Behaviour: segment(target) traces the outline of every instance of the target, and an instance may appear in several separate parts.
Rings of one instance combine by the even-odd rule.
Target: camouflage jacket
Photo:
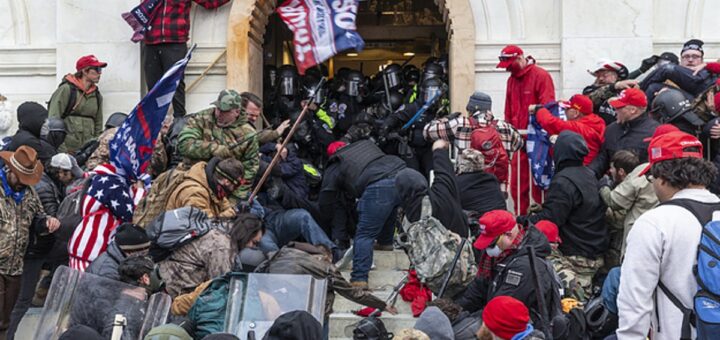
[[[206,281],[231,271],[232,267],[230,237],[220,230],[212,229],[208,233],[197,239],[176,249],[168,258],[158,263],[161,276],[166,283],[166,291],[174,298],[179,295],[191,292],[199,285]]]
[[[193,164],[199,161],[208,161],[213,157],[215,150],[222,146],[226,146],[232,149],[235,157],[243,163],[244,169],[244,178],[246,183],[252,183],[257,173],[259,165],[259,149],[256,131],[248,122],[246,116],[241,115],[236,122],[224,129],[217,126],[214,114],[215,108],[208,108],[192,115],[188,120],[187,124],[179,136],[178,149],[187,164]],[[249,184],[244,184],[232,194],[236,200],[246,198],[250,188]]]
[[[107,163],[109,162],[109,143],[113,138],[118,128],[109,128],[102,133],[98,138],[98,146],[92,154],[88,159],[86,163],[86,168],[89,170],[93,170],[97,165]]]
[[[0,274],[14,276],[22,274],[23,268],[23,261],[25,253],[29,240],[29,235],[33,226],[38,226],[44,229],[45,227],[44,211],[36,192],[33,187],[27,187],[26,192],[20,204],[16,204],[13,198],[6,196],[2,185],[0,185]],[[40,219],[35,219],[35,217],[43,217]]]

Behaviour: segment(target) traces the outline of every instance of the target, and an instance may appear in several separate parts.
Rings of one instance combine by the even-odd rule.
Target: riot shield
[[[315,279],[309,275],[267,274],[254,273],[235,276],[231,279],[229,293],[225,324],[225,332],[236,335],[242,340],[248,340],[248,334],[253,334],[255,339],[261,339],[279,316],[287,312],[299,310],[310,312],[322,325],[324,321],[324,314],[327,290],[327,281]]]
[[[158,293],[149,298],[144,288],[135,286],[87,273],[82,273],[64,266],[57,269],[52,281],[34,338],[40,340],[55,340],[73,325],[80,324],[87,326],[95,330],[105,338],[110,338],[113,332],[113,328],[116,315],[122,315],[126,321],[122,328],[122,339],[139,339],[153,327],[166,323],[171,301],[170,297],[163,293]]]

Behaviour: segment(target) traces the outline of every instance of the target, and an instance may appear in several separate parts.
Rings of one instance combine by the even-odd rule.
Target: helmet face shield
[[[289,78],[285,77],[281,78],[280,87],[280,94],[283,95],[287,96],[291,96],[295,94],[295,82],[293,78]]]
[[[423,100],[426,104],[436,96],[440,94],[441,90],[441,86],[436,86],[432,85],[434,86],[427,86],[424,90]]]
[[[393,89],[399,86],[401,82],[400,78],[398,73],[393,72],[385,75],[387,82],[388,89]]]
[[[360,93],[359,89],[360,85],[359,81],[355,80],[348,80],[346,83],[346,90],[348,95],[351,96],[358,96]]]

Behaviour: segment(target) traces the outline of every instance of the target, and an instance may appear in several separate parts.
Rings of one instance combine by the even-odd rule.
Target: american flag
[[[555,170],[553,161],[550,156],[550,151],[552,144],[549,139],[549,135],[547,131],[543,129],[537,121],[535,115],[530,115],[526,148],[531,171],[535,184],[542,189],[548,189]],[[564,109],[559,102],[553,102],[543,106],[555,116],[567,121]]]
[[[135,206],[144,195],[144,189],[129,185],[125,178],[118,175],[115,167],[109,164],[103,164],[96,167],[87,192],[83,199],[81,209],[83,219],[75,230],[69,243],[70,267],[83,272],[92,261],[105,251],[116,227],[125,222],[131,222]]]

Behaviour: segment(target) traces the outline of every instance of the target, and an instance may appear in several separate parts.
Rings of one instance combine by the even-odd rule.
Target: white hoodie
[[[617,302],[619,314],[619,327],[616,333],[619,339],[646,339],[648,332],[652,327],[651,339],[655,340],[659,339],[676,340],[680,338],[682,322],[682,313],[665,295],[657,286],[659,281],[663,282],[685,307],[691,308],[693,297],[697,289],[697,284],[692,271],[695,264],[702,227],[692,213],[679,206],[668,205],[657,207],[640,216],[629,233],[627,240],[627,248],[621,271],[621,278]],[[684,189],[674,195],[672,199],[685,198],[707,203],[715,203],[720,202],[718,197],[704,189]],[[717,212],[712,218],[719,219]],[[659,331],[657,313],[659,313]]]

